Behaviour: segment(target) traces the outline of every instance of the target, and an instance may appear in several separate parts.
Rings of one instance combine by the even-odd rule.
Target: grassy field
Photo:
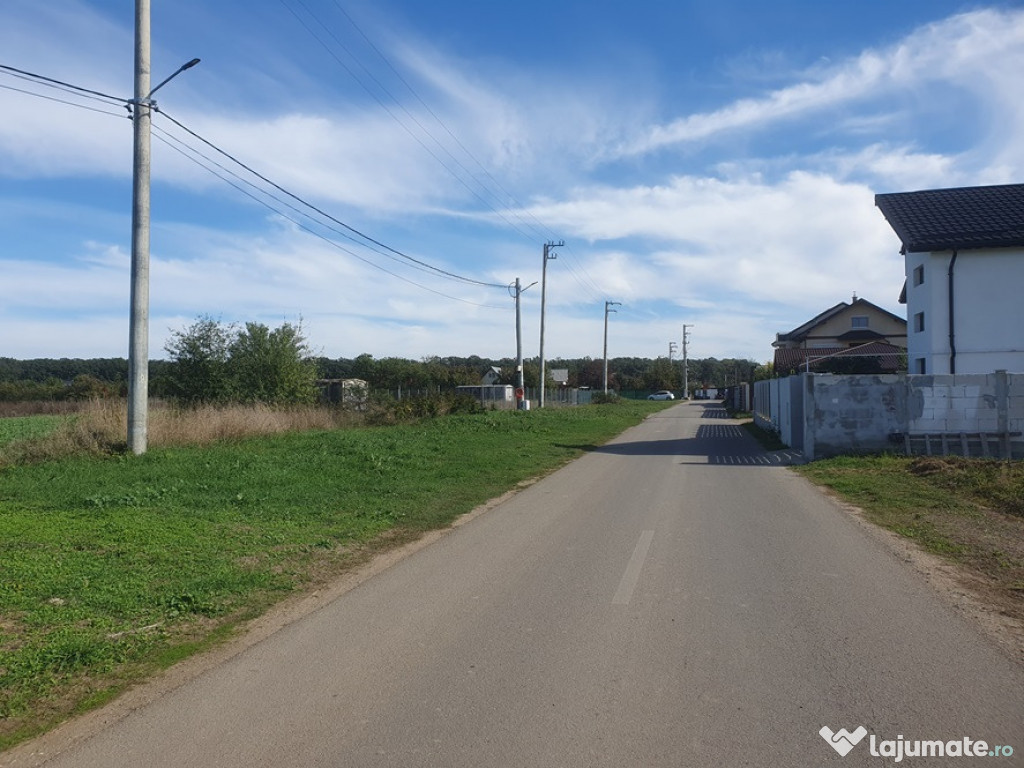
[[[398,426],[308,431],[218,442],[198,447],[155,447],[142,457],[101,455],[12,463],[0,470],[0,750],[50,726],[74,712],[101,703],[124,687],[217,638],[295,590],[335,575],[367,555],[387,532],[387,541],[400,543],[425,530],[445,526],[461,513],[581,454],[583,446],[600,444],[666,404],[632,402],[615,405],[539,411],[454,415]]]
[[[0,446],[4,446],[17,441],[35,439],[46,436],[56,430],[67,418],[66,416],[52,415],[35,415],[6,418],[0,418]]]

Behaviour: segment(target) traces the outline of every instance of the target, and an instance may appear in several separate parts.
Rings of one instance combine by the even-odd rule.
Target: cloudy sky
[[[662,357],[690,324],[690,356],[771,359],[771,340],[854,293],[898,314],[903,272],[898,241],[872,202],[878,192],[1023,181],[1024,171],[1024,7],[1018,2],[967,3],[953,0],[545,0],[218,0],[152,0],[153,84],[195,56],[203,60],[160,90],[153,131],[151,357],[161,357],[168,334],[207,314],[227,322],[301,323],[314,349],[327,357],[515,356],[515,312],[508,284],[539,282],[523,293],[524,355],[538,354],[543,244],[564,240],[547,270],[546,357],[601,357],[605,301],[622,302],[610,320],[609,355]],[[113,96],[88,98],[0,69],[0,357],[125,357],[128,344],[132,128],[125,105],[133,91],[133,4],[124,0],[5,0],[0,7],[0,64]]]

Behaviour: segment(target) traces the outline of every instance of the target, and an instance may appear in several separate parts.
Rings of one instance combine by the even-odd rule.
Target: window
[[[913,271],[913,285],[916,286],[923,284],[924,280],[924,266],[919,264]]]
[[[925,319],[924,312],[919,312],[914,315],[914,332],[923,332],[925,329]]]
[[[869,318],[866,316],[855,316],[851,318],[851,327],[855,329],[865,329],[869,327]]]
[[[917,358],[915,361],[915,372],[922,375],[926,373],[926,358]]]

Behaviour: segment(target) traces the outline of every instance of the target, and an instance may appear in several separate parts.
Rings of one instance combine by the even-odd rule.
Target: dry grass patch
[[[274,407],[259,404],[251,405],[204,406],[184,408],[154,402],[148,414],[148,442],[151,447],[198,446],[281,433],[333,429],[360,426],[363,422],[362,414],[319,405]],[[99,455],[126,451],[127,419],[127,404],[119,400],[95,400],[83,405],[61,425],[44,437],[20,441],[0,449],[0,464],[52,460],[85,454]]]

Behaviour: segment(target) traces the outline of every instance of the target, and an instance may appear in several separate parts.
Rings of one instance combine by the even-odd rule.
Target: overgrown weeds
[[[440,394],[396,400],[391,398],[374,399],[354,408],[323,405],[274,406],[257,404],[179,406],[161,402],[152,402],[148,416],[148,443],[150,447],[196,446],[290,432],[404,424],[447,415],[484,412],[484,407],[472,397],[453,393]],[[0,421],[0,465],[53,460],[72,456],[117,454],[126,451],[127,407],[124,400],[99,399],[79,404],[65,416],[17,418],[17,430],[7,437]]]
[[[180,407],[162,403],[153,403],[148,414],[148,442],[151,447],[198,446],[265,435],[358,426],[365,421],[362,413],[325,406],[302,406],[274,407],[263,405],[239,405]],[[96,456],[121,453],[126,449],[127,409],[124,400],[93,400],[74,414],[49,423],[49,429],[25,434],[11,441],[0,441],[0,465],[14,463],[31,463],[84,455]]]

